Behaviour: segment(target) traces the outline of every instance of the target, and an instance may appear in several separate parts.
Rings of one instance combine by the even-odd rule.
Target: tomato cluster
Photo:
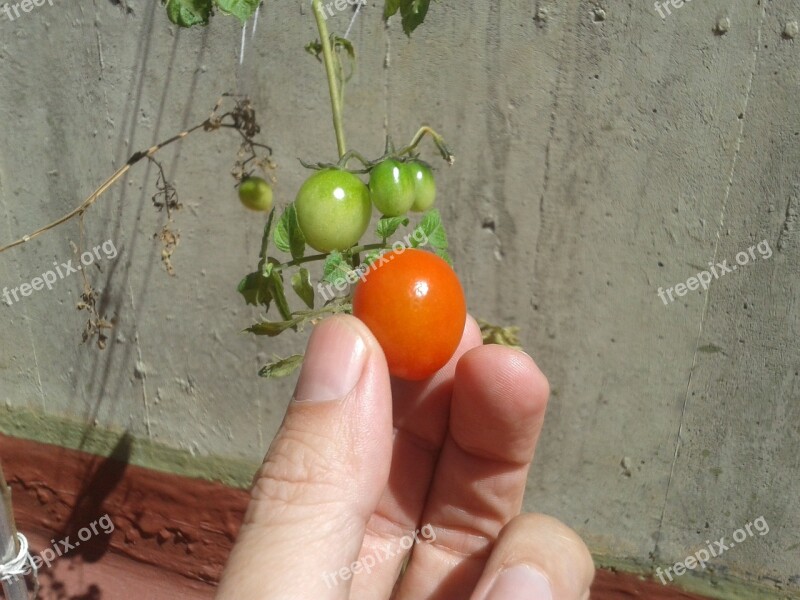
[[[436,185],[430,168],[420,160],[389,157],[369,164],[368,184],[353,173],[337,166],[322,166],[301,185],[293,205],[287,208],[276,228],[276,245],[292,254],[294,259],[324,259],[334,265],[331,272],[341,268],[335,261],[345,262],[350,269],[363,268],[352,298],[352,312],[369,327],[384,351],[390,374],[401,379],[420,380],[430,377],[445,365],[455,352],[461,339],[466,319],[465,295],[457,276],[446,260],[431,252],[394,244],[391,251],[361,263],[359,255],[364,248],[355,248],[369,226],[373,206],[393,223],[377,230],[385,232],[382,247],[386,246],[388,238],[409,211],[426,212],[432,208],[436,198]],[[278,260],[264,263],[239,286],[250,302],[268,303],[274,297],[286,325],[297,321],[297,316],[281,303],[283,281]],[[269,211],[273,204],[272,191],[265,179],[246,176],[239,185],[239,197],[244,205],[254,210]],[[299,273],[292,277],[292,287],[314,312],[314,294],[307,269]],[[427,213],[415,230],[424,233],[441,227],[436,211]],[[446,237],[441,230],[432,249],[446,258]],[[315,257],[303,257],[305,244],[323,254]],[[272,324],[280,331],[282,324]]]
[[[319,252],[344,251],[356,244],[365,232],[369,224],[372,204],[384,216],[392,217],[403,216],[409,211],[424,212],[433,206],[436,195],[436,187],[434,178],[429,167],[420,161],[403,162],[389,157],[370,169],[369,185],[365,185],[356,175],[338,168],[327,168],[319,171],[307,179],[298,192],[295,203],[298,222],[308,244]]]

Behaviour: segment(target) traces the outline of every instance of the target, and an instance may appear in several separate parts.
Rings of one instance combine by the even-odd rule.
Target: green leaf
[[[273,232],[273,242],[278,250],[288,253],[292,250],[289,241],[289,208],[290,204],[284,210]]]
[[[268,279],[270,277],[273,270],[278,262],[275,258],[270,257],[265,261],[260,262],[261,272],[263,277]]]
[[[383,19],[388,20],[392,16],[397,13],[400,8],[401,2],[403,0],[386,0],[384,7]]]
[[[246,304],[256,306],[263,305],[268,308],[272,299],[272,295],[270,290],[269,281],[263,276],[261,272],[252,272],[242,279],[238,286],[238,292],[244,297]]]
[[[314,323],[330,314],[348,313],[352,312],[352,304],[339,302],[314,310],[308,311],[299,311],[290,315],[286,320],[278,322],[266,321],[259,322],[244,331],[260,335],[264,335],[272,337],[276,336],[289,329],[298,329],[308,323]]]
[[[411,33],[420,25],[423,23],[428,11],[430,0],[401,0],[400,11],[402,19],[402,24],[404,32],[410,37]]]
[[[215,0],[215,3],[223,13],[236,16],[244,23],[253,16],[261,1],[262,0]]]
[[[351,41],[345,38],[340,37],[332,34],[331,39],[332,43],[332,47],[335,51],[344,50],[350,58],[350,59],[355,60],[356,57],[354,47]]]
[[[274,337],[287,330],[296,326],[297,322],[293,319],[289,320],[277,322],[265,321],[259,322],[245,330],[256,335],[265,335],[270,337]]]
[[[429,245],[434,252],[450,264],[453,264],[448,252],[448,241],[446,233],[442,224],[440,214],[437,209],[433,209],[424,215],[422,220],[409,238],[412,247],[416,248],[422,245]]]
[[[330,37],[332,49],[337,52],[344,50],[350,58],[350,59],[355,60],[355,50],[351,41],[345,38],[337,36],[332,34]],[[306,44],[304,48],[307,52],[322,62],[323,47],[320,41],[315,39],[315,40]]]
[[[401,225],[404,226],[408,225],[409,221],[407,217],[400,216],[396,217],[382,217],[378,222],[376,230],[377,235],[385,241],[394,234]]]
[[[270,212],[266,223],[263,231],[260,250],[259,255],[259,259],[266,262],[269,243],[269,239],[272,225],[274,219],[275,209],[274,207]],[[262,268],[263,265],[259,267]]]
[[[323,313],[323,308],[318,311],[311,311],[304,313],[299,313],[292,315],[286,320],[276,322],[272,321],[263,321],[255,324],[244,331],[257,335],[263,335],[271,337],[277,336],[289,329],[297,330],[299,326],[303,325],[315,319],[320,318]]]
[[[326,259],[323,266],[323,274],[322,281],[330,283],[335,283],[341,279],[350,269],[350,265],[345,261],[342,255],[339,251],[332,251]]]
[[[278,222],[273,234],[273,240],[277,248],[282,251],[291,253],[293,259],[303,258],[305,251],[305,238],[299,226],[294,203],[287,205]]]
[[[310,309],[314,309],[314,291],[311,282],[309,271],[305,268],[300,268],[299,271],[292,275],[291,281],[292,287],[298,296]]]
[[[207,25],[212,11],[212,0],[166,0],[166,10],[169,20],[173,23],[181,27],[190,27],[196,25]]]
[[[315,40],[310,42],[304,47],[307,52],[313,56],[315,56],[318,60],[322,61],[321,56],[323,50],[321,42],[319,40]]]
[[[263,231],[259,256],[258,270],[264,274],[264,278],[268,276],[268,271],[267,264],[271,262],[279,262],[275,260],[267,257],[270,236],[272,224],[274,220],[275,208],[273,208],[270,212]],[[273,267],[269,267],[270,270]]]
[[[294,372],[297,368],[301,366],[304,358],[303,355],[296,354],[286,358],[277,360],[264,366],[259,372],[259,376],[267,378],[278,378],[287,376]]]
[[[283,319],[288,320],[292,318],[292,314],[285,295],[283,279],[280,271],[271,270],[268,280],[269,289],[271,294],[275,301],[280,314]]]

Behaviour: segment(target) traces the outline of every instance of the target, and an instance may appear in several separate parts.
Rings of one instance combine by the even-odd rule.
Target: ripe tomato
[[[453,355],[461,339],[466,319],[466,303],[464,293],[456,274],[444,260],[429,252],[417,249],[396,249],[385,254],[374,263],[353,292],[353,314],[367,325],[383,348],[391,374],[402,379],[419,380],[428,378],[445,365]]]
[[[436,184],[432,173],[429,167],[422,162],[412,161],[404,166],[410,171],[415,182],[415,199],[410,209],[413,212],[424,212],[430,209],[434,204],[436,197]]]
[[[368,227],[371,216],[371,207],[369,191],[366,185],[356,176],[346,171],[330,168],[317,172],[305,181],[298,192],[295,203],[298,223],[309,245],[320,252],[329,252],[333,250],[345,250],[357,243]]]
[[[273,192],[271,187],[268,182],[261,178],[257,177],[247,177],[241,182],[238,192],[240,200],[244,206],[252,210],[267,212],[272,209],[273,201]]]
[[[406,165],[392,159],[386,159],[374,167],[370,172],[369,188],[372,200],[376,207],[382,215],[392,217],[405,215],[411,207],[415,198],[415,183],[411,172]]]

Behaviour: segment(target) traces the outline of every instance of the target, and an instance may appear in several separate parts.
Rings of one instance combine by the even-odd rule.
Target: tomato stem
[[[286,262],[276,266],[277,269],[282,269],[300,265],[306,263],[328,259],[329,253],[324,253],[322,254],[318,254],[306,256]],[[381,243],[372,243],[374,244],[359,245],[352,248],[348,251],[355,256],[364,251],[377,250],[387,250],[391,247]]]
[[[342,111],[342,97],[339,87],[340,83],[335,62],[337,58],[333,53],[325,17],[320,0],[312,0],[312,7],[319,32],[330,95],[333,120],[337,143],[339,158],[343,157],[347,152],[346,147]]]
[[[442,156],[451,165],[455,162],[455,157],[450,151],[441,135],[431,128],[427,126],[423,126],[416,134],[408,146],[400,151],[397,155],[411,154],[426,135],[430,135],[436,145]]]
[[[345,153],[340,159],[337,165],[338,168],[347,169],[347,165],[350,160],[354,158],[361,162],[364,167],[368,170],[372,167],[372,163],[365,158],[358,152],[354,150],[350,150]]]

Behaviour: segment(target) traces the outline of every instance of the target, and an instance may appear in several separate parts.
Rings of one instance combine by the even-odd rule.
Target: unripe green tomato
[[[348,249],[359,241],[369,225],[371,214],[370,194],[366,185],[356,176],[346,171],[331,168],[320,171],[309,177],[303,184],[297,194],[295,205],[298,222],[308,244],[319,252],[342,251]]]
[[[241,183],[238,191],[240,199],[243,205],[252,210],[266,212],[271,210],[273,203],[273,192],[271,186],[264,179],[257,177],[247,177]]]
[[[430,209],[434,204],[436,197],[436,185],[434,177],[429,167],[422,162],[413,161],[404,166],[410,171],[415,182],[415,199],[410,209],[412,212],[424,212]]]
[[[404,164],[392,159],[386,159],[374,167],[370,172],[369,188],[373,203],[382,215],[392,217],[405,215],[414,203],[415,195],[415,184],[411,173]]]

